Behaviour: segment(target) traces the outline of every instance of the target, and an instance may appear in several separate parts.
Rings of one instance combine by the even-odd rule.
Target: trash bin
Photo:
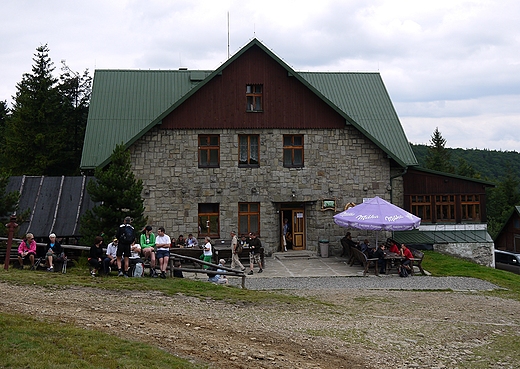
[[[328,254],[329,242],[328,240],[321,240],[319,241],[320,249],[320,253],[321,257],[326,258],[328,258]]]

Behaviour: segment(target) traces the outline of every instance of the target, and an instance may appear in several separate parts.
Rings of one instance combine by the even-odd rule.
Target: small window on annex
[[[284,167],[303,167],[304,163],[304,139],[303,135],[283,135],[283,163]]]
[[[249,112],[259,112],[263,110],[262,105],[262,98],[263,86],[256,84],[254,85],[246,85],[246,110]]]
[[[471,221],[480,222],[480,204],[479,195],[461,195],[461,205],[462,221]]]
[[[199,153],[198,164],[199,168],[218,168],[220,159],[220,139],[219,135],[199,135],[198,152]]]
[[[260,232],[260,203],[238,203],[238,219],[239,227],[238,231],[240,236],[255,232]]]
[[[259,167],[259,135],[239,135],[239,167]]]
[[[219,203],[202,203],[198,205],[198,217],[199,237],[209,236],[213,238],[219,238],[220,236],[219,231],[220,227],[219,218]]]
[[[455,195],[436,195],[435,198],[436,211],[435,215],[436,215],[437,222],[455,222]]]

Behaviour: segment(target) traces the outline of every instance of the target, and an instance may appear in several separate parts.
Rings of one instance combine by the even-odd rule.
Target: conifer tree
[[[8,222],[11,215],[15,213],[18,207],[18,202],[20,194],[16,191],[11,192],[7,194],[7,187],[9,180],[9,174],[2,170],[0,170],[0,224],[4,225]],[[0,235],[6,235],[6,227],[2,226],[0,228]]]
[[[446,140],[442,136],[437,126],[430,140],[431,146],[428,147],[428,153],[426,159],[426,167],[433,170],[450,173],[455,173],[455,168],[450,162],[450,152],[445,148]]]
[[[102,235],[107,243],[113,237],[125,217],[129,216],[134,219],[132,223],[137,232],[143,228],[147,220],[144,216],[144,201],[141,196],[143,188],[142,180],[136,179],[131,169],[130,155],[122,144],[116,146],[111,157],[110,164],[104,169],[97,168],[94,175],[96,179],[91,181],[87,185],[87,190],[93,201],[99,204],[85,213],[81,220],[80,231],[82,236],[81,243],[87,245],[92,244],[95,236]]]

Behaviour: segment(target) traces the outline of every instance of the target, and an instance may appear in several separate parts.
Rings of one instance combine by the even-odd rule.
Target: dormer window
[[[246,100],[247,104],[246,109],[249,112],[258,112],[262,111],[262,97],[263,85],[246,85]]]

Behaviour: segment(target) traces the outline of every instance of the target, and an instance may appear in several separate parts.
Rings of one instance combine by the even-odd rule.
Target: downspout
[[[394,178],[400,177],[406,174],[407,172],[408,167],[406,166],[403,171],[402,173],[390,177],[390,203],[394,204],[393,203],[393,184],[392,182]],[[394,238],[394,231],[392,231],[392,238]]]

